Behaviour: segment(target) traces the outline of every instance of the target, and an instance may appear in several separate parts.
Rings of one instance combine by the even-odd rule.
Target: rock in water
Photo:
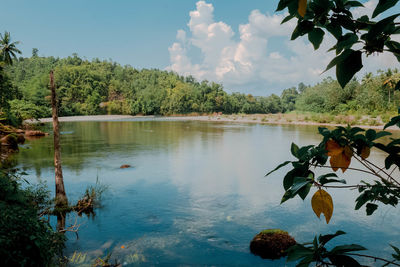
[[[261,257],[264,259],[277,259],[286,256],[286,250],[290,247],[296,244],[296,242],[294,238],[290,236],[287,232],[279,229],[268,229],[261,232],[254,237],[250,244],[250,250],[252,253]]]
[[[120,166],[121,169],[130,168],[131,166],[132,165],[125,164]]]
[[[17,150],[18,148],[18,136],[12,133],[13,134],[9,134],[0,139],[1,145],[8,146],[9,148]]]
[[[29,130],[27,131],[25,131],[25,136],[45,136],[49,134],[46,133],[41,131]]]
[[[25,138],[23,134],[18,134],[17,136],[17,140],[18,144],[24,144],[25,142]]]

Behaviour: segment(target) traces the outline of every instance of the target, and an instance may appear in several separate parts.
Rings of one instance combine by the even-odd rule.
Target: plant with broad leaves
[[[318,218],[322,212],[328,224],[333,212],[333,203],[332,198],[326,190],[330,188],[345,188],[358,189],[360,195],[356,200],[355,210],[366,204],[367,215],[371,215],[378,207],[377,203],[396,206],[400,199],[400,181],[393,175],[394,171],[400,167],[400,139],[391,139],[390,143],[378,142],[382,137],[391,136],[391,132],[383,131],[376,131],[372,129],[365,130],[358,127],[344,127],[340,126],[332,131],[326,128],[319,127],[319,133],[323,136],[323,140],[317,145],[310,145],[299,148],[296,144],[292,143],[291,152],[296,159],[295,161],[286,161],[270,172],[266,176],[289,164],[293,167],[284,177],[283,182],[285,193],[282,198],[282,203],[298,195],[304,200],[313,186],[318,189],[312,197],[312,207]],[[343,179],[339,179],[336,173],[339,169],[343,172],[350,170],[367,174],[375,180],[372,184],[361,180],[358,184],[350,185]],[[371,148],[376,148],[386,154],[384,166],[379,166],[368,160]],[[316,176],[316,169],[332,168],[333,172]],[[359,162],[363,168],[357,168],[351,167],[351,160]],[[333,183],[344,185],[330,185]]]
[[[327,224],[332,217],[334,208],[333,199],[327,191],[330,188],[343,188],[358,189],[359,196],[356,200],[355,210],[360,209],[365,204],[367,215],[371,215],[381,204],[396,206],[400,198],[400,179],[393,175],[394,171],[400,168],[400,139],[393,139],[389,142],[383,143],[377,140],[392,134],[386,131],[364,130],[360,128],[347,126],[331,130],[320,127],[318,132],[324,137],[320,144],[300,147],[293,143],[290,150],[296,161],[286,161],[267,174],[267,175],[289,164],[293,167],[283,178],[283,186],[285,190],[281,203],[293,198],[298,195],[304,200],[313,186],[317,188],[311,200],[312,208],[317,216],[324,214]],[[374,10],[371,18],[365,15],[355,19],[351,9],[364,6],[361,2],[352,0],[280,0],[276,11],[288,9],[289,14],[281,23],[297,18],[297,25],[292,34],[291,39],[296,39],[307,34],[315,50],[319,48],[327,31],[336,38],[336,43],[329,51],[336,51],[336,57],[328,64],[326,71],[336,66],[336,73],[337,79],[342,88],[362,69],[362,53],[368,56],[374,53],[391,52],[400,63],[400,43],[393,40],[391,35],[400,34],[400,23],[396,21],[400,13],[394,14],[378,20],[378,15],[394,7],[400,0],[379,0]],[[387,265],[391,264],[400,266],[396,261],[400,261],[400,251],[396,246],[391,245],[395,252],[392,261],[372,256],[357,254],[353,252],[366,249],[358,245],[347,245],[337,246],[330,250],[325,247],[326,243],[335,237],[345,233],[339,230],[336,234],[321,236],[308,244],[297,244],[288,250],[288,261],[298,261],[298,266],[307,266],[314,261],[319,266],[361,266],[353,256],[366,257],[382,261]],[[345,179],[340,179],[336,173],[340,169],[343,173],[347,170],[362,172],[373,178],[372,184],[361,180],[358,184],[347,185]],[[372,148],[382,151],[386,157],[382,167],[368,160]],[[396,90],[400,89],[400,81],[391,80],[385,83],[392,89]],[[396,116],[383,129],[396,125],[400,128],[400,116]],[[325,168],[331,168],[334,172],[317,176],[314,171]],[[352,160],[361,163],[361,168],[350,167]]]
[[[286,173],[283,179],[283,186],[285,190],[281,203],[298,196],[304,200],[314,186],[316,190],[311,199],[311,205],[313,210],[318,217],[323,213],[327,224],[332,218],[334,207],[333,197],[327,191],[332,188],[357,189],[359,195],[355,201],[355,210],[359,209],[365,205],[367,215],[373,214],[380,204],[395,206],[400,202],[400,180],[393,173],[400,168],[400,139],[390,138],[391,132],[384,131],[376,131],[372,129],[365,130],[358,127],[344,127],[340,126],[332,130],[322,127],[318,128],[323,140],[317,145],[311,145],[300,147],[292,142],[291,153],[297,160],[284,162],[266,175],[267,176],[279,169],[290,164],[292,165],[292,169]],[[343,266],[360,266],[352,264],[357,261],[351,258],[346,254],[333,256],[332,251],[328,252],[324,247],[325,243],[315,239],[312,247],[297,245],[289,250],[288,260],[301,260],[298,266],[307,266],[312,262]],[[345,179],[340,179],[336,173],[340,170],[344,173],[348,170],[361,173],[367,177],[372,178],[372,182],[360,181],[356,184],[349,185]],[[379,150],[387,156],[380,166],[368,159],[372,148]],[[400,122],[395,118],[385,125],[385,129]],[[317,171],[328,168],[334,172],[317,175]],[[363,167],[351,167],[352,160],[357,162]],[[381,142],[381,137],[388,137],[390,141]],[[392,264],[399,259],[397,254],[393,254],[394,260]],[[349,262],[351,265],[342,265],[341,262]],[[381,259],[371,256],[367,256],[372,258]]]
[[[365,15],[356,18],[351,11],[354,8],[363,6],[362,2],[350,0],[280,0],[277,8],[277,12],[288,8],[289,15],[281,22],[284,23],[294,18],[298,18],[297,25],[292,34],[291,39],[294,40],[301,36],[308,35],[308,39],[313,45],[315,50],[319,48],[327,31],[336,38],[336,44],[328,51],[336,51],[336,56],[327,66],[326,71],[336,66],[336,75],[339,83],[343,87],[349,82],[356,73],[362,69],[362,54],[370,55],[374,53],[381,53],[385,51],[392,53],[400,63],[400,43],[392,39],[391,36],[400,33],[400,23],[395,21],[399,17],[400,13],[391,15],[382,19],[376,20],[380,14],[396,5],[399,0],[379,0],[375,8],[371,17]],[[397,82],[396,89],[400,89],[400,82]]]
[[[367,249],[357,244],[341,245],[337,246],[329,250],[326,248],[326,244],[335,237],[345,234],[343,231],[338,231],[334,234],[332,234],[315,236],[313,242],[302,244],[296,244],[288,249],[288,254],[287,261],[298,261],[297,266],[308,266],[310,263],[315,262],[317,266],[333,266],[352,267],[363,266],[352,256],[372,258],[376,261],[378,260],[384,262],[384,266],[391,264],[400,266],[393,261],[391,261],[378,257],[374,257],[367,255],[355,253]],[[400,251],[396,246],[391,245],[395,252],[396,253],[392,255],[395,260],[400,260]]]

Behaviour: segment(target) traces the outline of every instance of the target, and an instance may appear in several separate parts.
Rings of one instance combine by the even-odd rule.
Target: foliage
[[[377,5],[371,18],[365,15],[355,19],[350,9],[357,7],[363,7],[362,3],[358,1],[340,0],[280,0],[276,11],[288,9],[289,14],[283,21],[283,23],[297,17],[297,25],[292,34],[291,39],[294,40],[301,36],[308,35],[308,39],[313,45],[315,49],[318,49],[323,40],[326,31],[333,35],[336,39],[336,43],[330,50],[336,51],[336,56],[328,65],[326,70],[336,66],[336,76],[339,83],[342,88],[351,80],[356,73],[362,69],[362,54],[370,55],[374,53],[380,53],[387,51],[393,54],[400,62],[400,43],[391,39],[391,35],[400,33],[400,26],[395,21],[400,13],[389,16],[378,21],[373,20],[381,13],[397,4],[398,0],[381,0]]]
[[[359,209],[365,205],[367,215],[373,214],[380,204],[396,206],[400,198],[400,180],[393,175],[394,171],[400,168],[400,139],[391,138],[389,143],[378,142],[378,139],[392,134],[385,131],[366,130],[356,127],[338,127],[333,130],[320,127],[318,132],[323,136],[321,144],[299,147],[292,142],[291,153],[297,160],[283,162],[267,175],[289,164],[294,168],[283,177],[283,186],[285,190],[281,203],[298,195],[304,200],[313,186],[317,188],[311,200],[311,205],[318,218],[322,212],[328,224],[333,212],[334,203],[331,196],[326,190],[331,187],[357,189],[359,195],[356,200],[355,210]],[[350,8],[363,6],[362,2],[343,0],[280,0],[277,10],[289,9],[289,15],[283,23],[297,16],[298,22],[292,34],[292,40],[307,34],[310,41],[317,50],[322,42],[326,31],[333,35],[337,41],[336,45],[330,49],[336,51],[336,56],[328,65],[326,70],[336,66],[336,74],[339,84],[344,90],[339,88],[329,89],[332,96],[336,92],[347,95],[346,102],[354,106],[370,93],[381,94],[376,88],[387,88],[388,94],[388,105],[391,101],[390,92],[398,87],[400,83],[390,70],[385,75],[381,75],[381,81],[373,87],[375,91],[368,88],[373,81],[370,74],[366,75],[362,82],[368,87],[360,92],[356,90],[357,85],[349,89],[349,83],[358,71],[362,69],[362,54],[380,53],[385,50],[394,54],[400,62],[400,44],[391,39],[391,35],[399,33],[400,25],[394,21],[400,14],[395,14],[378,21],[372,21],[367,15],[354,19]],[[329,251],[324,247],[328,241],[345,232],[339,231],[335,234],[316,237],[312,243],[302,245],[298,244],[288,250],[288,261],[298,261],[297,266],[307,266],[314,261],[319,266],[361,266],[351,255],[371,258],[385,262],[385,265],[392,264],[400,266],[396,261],[400,259],[399,254],[400,250],[396,246],[392,246],[396,253],[392,254],[394,261],[371,256],[352,253],[366,248],[354,244],[337,246]],[[373,179],[373,183],[362,181],[354,185],[346,185],[346,180],[338,178],[336,173],[329,173],[317,176],[316,171],[323,168],[330,168],[335,172],[340,169],[343,173],[349,169],[367,174]],[[399,0],[380,0],[373,13],[372,18],[396,5]],[[368,160],[372,147],[381,151],[387,155],[382,166]],[[298,105],[307,105],[314,101],[305,101],[312,97],[319,101],[315,106],[322,109],[328,106],[326,97],[315,98],[313,94],[299,100]],[[400,116],[396,116],[384,128],[395,125],[400,126]],[[361,164],[362,168],[350,167],[353,159]],[[335,182],[339,185],[330,185]]]
[[[44,202],[48,200],[48,192],[41,187],[37,190],[33,188],[23,189],[19,183],[7,173],[0,172],[0,209],[2,214],[0,217],[0,261],[2,266],[50,266],[54,259],[54,256],[60,254],[64,246],[64,236],[53,231],[48,222],[38,217],[43,207]]]
[[[14,100],[9,101],[10,109],[9,113],[20,121],[22,122],[23,120],[32,119],[37,119],[52,115],[49,109],[43,106],[38,106],[30,102],[23,100],[14,99]]]
[[[332,265],[336,266],[351,267],[361,266],[352,256],[360,256],[360,254],[353,253],[356,251],[367,250],[363,247],[355,244],[343,245],[336,246],[330,250],[326,249],[326,244],[335,237],[345,234],[345,232],[341,231],[337,231],[335,234],[321,235],[315,237],[312,243],[302,244],[297,244],[288,249],[288,261],[299,261],[298,266],[308,266],[310,263],[315,262],[317,266],[327,266]],[[387,263],[389,262],[382,259],[379,259]]]
[[[298,94],[295,89],[285,96],[282,102],[280,96],[258,97],[238,93],[228,94],[224,91],[222,85],[206,81],[198,82],[191,76],[183,77],[173,72],[162,71],[154,69],[150,70],[138,70],[128,66],[122,66],[114,62],[95,59],[91,61],[81,59],[75,54],[71,57],[61,59],[50,57],[40,57],[36,54],[29,58],[21,58],[11,66],[7,67],[7,72],[16,87],[22,94],[19,99],[35,105],[44,110],[49,106],[48,74],[50,70],[54,68],[59,98],[59,111],[61,116],[71,115],[120,114],[133,115],[137,114],[154,115],[182,114],[195,112],[200,113],[211,113],[215,112],[232,113],[277,113],[286,110],[292,110],[294,106],[294,99],[290,94]]]
[[[333,200],[329,193],[322,188],[328,189],[332,187],[337,188],[343,188],[358,189],[359,195],[356,200],[355,210],[359,209],[365,205],[366,215],[371,215],[378,208],[378,204],[397,206],[400,199],[400,182],[397,177],[393,177],[393,170],[400,168],[400,140],[392,138],[389,143],[379,142],[382,137],[392,135],[385,131],[365,130],[357,127],[353,127],[338,127],[332,131],[325,128],[319,127],[319,133],[324,137],[320,144],[299,147],[292,142],[291,151],[292,155],[298,159],[294,161],[287,161],[281,164],[267,175],[291,163],[293,169],[286,174],[283,180],[283,184],[285,191],[281,203],[298,195],[304,200],[313,186],[317,188],[311,200],[312,207],[318,218],[322,212],[328,224],[333,212]],[[372,184],[361,180],[359,184],[347,185],[345,179],[339,179],[335,172],[316,176],[316,169],[329,168],[336,172],[340,169],[344,172],[349,169],[369,174],[374,180]],[[311,251],[311,248],[307,248],[308,254],[296,259],[304,258],[305,263],[314,261],[321,262],[327,257],[334,265],[336,261],[330,258],[331,254],[325,254],[326,250]],[[372,148],[378,149],[387,155],[382,167],[368,160]],[[357,161],[364,167],[361,169],[350,167],[352,159]],[[307,249],[299,245],[291,250],[295,254]],[[396,117],[385,126],[387,127],[400,121],[400,117]],[[339,185],[330,185],[335,182]],[[326,165],[329,157],[329,165]],[[287,260],[291,259],[290,254]]]
[[[49,116],[48,109],[49,105],[48,74],[51,69],[55,69],[58,92],[60,99],[58,104],[60,116],[77,115],[116,114],[133,115],[139,114],[150,115],[167,115],[191,113],[205,113],[222,112],[226,114],[239,113],[273,113],[295,111],[338,114],[359,112],[365,114],[375,111],[395,111],[400,100],[400,95],[393,88],[394,81],[400,80],[400,74],[397,69],[378,72],[377,75],[368,74],[360,81],[353,79],[343,90],[339,90],[340,84],[331,78],[327,78],[313,86],[306,86],[301,82],[297,89],[294,87],[283,90],[280,96],[273,94],[267,97],[254,96],[250,94],[235,93],[229,94],[224,91],[222,85],[207,81],[197,82],[192,76],[184,77],[180,76],[175,73],[157,70],[138,70],[128,66],[122,66],[114,62],[95,60],[90,61],[81,59],[76,54],[70,57],[62,59],[51,57],[40,57],[36,55],[29,58],[21,58],[12,65],[7,67],[6,72],[10,82],[6,85],[8,96],[3,102],[8,105],[9,101],[15,98],[14,105],[18,103],[30,106],[34,114],[24,113],[18,109],[12,114],[19,113],[24,117]]]

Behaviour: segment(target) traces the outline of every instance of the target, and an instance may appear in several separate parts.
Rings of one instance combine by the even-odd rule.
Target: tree
[[[50,73],[50,82],[51,96],[52,110],[53,124],[54,146],[54,156],[55,172],[56,206],[59,207],[64,207],[68,206],[68,200],[66,194],[64,185],[63,178],[61,163],[61,156],[59,130],[59,124],[57,110],[57,102],[53,70]],[[65,221],[64,224],[65,226]]]
[[[19,43],[19,41],[13,42],[11,42],[11,37],[9,32],[5,31],[4,35],[0,34],[0,61],[4,61],[7,65],[12,65],[13,63],[13,59],[17,59],[16,53],[21,55],[21,51],[16,47]]]
[[[281,164],[267,175],[287,165],[291,164],[293,168],[283,178],[284,193],[281,203],[299,195],[304,200],[310,192],[311,188],[317,188],[311,200],[312,209],[318,217],[323,213],[328,224],[333,213],[333,199],[326,190],[331,187],[358,189],[358,197],[356,201],[355,210],[365,206],[367,215],[373,214],[380,204],[396,206],[400,200],[400,180],[392,171],[400,168],[400,139],[392,138],[391,142],[387,143],[379,142],[380,138],[392,134],[385,131],[366,130],[356,127],[347,126],[330,130],[326,128],[320,127],[318,132],[324,137],[320,144],[299,147],[292,142],[291,153],[297,160],[287,161]],[[385,50],[394,54],[400,62],[400,43],[391,40],[391,35],[400,32],[400,26],[395,20],[400,14],[392,15],[379,21],[373,21],[367,16],[354,19],[350,8],[363,6],[361,2],[344,0],[280,0],[277,10],[288,8],[289,14],[283,22],[296,17],[298,22],[291,39],[307,34],[309,40],[317,50],[325,34],[324,28],[337,39],[336,45],[331,49],[336,50],[337,56],[329,63],[327,70],[336,66],[336,75],[340,85],[343,89],[357,72],[362,69],[362,54],[380,53]],[[319,266],[361,266],[353,256],[367,257],[382,261],[387,265],[391,264],[400,266],[396,261],[400,261],[400,249],[391,245],[394,250],[393,261],[357,253],[366,248],[354,244],[337,246],[330,250],[324,246],[332,239],[345,233],[339,230],[336,234],[316,236],[313,242],[302,244],[298,244],[288,249],[288,261],[298,261],[298,266],[307,266],[314,261]],[[349,169],[371,175],[375,182],[369,183],[361,181],[353,185],[339,185],[347,183],[344,179],[340,179],[336,173],[339,169],[343,172]],[[373,18],[396,5],[399,0],[380,0],[373,13]],[[387,155],[383,165],[368,160],[371,148],[376,148]],[[400,128],[400,116],[396,116],[384,128],[396,125]],[[330,168],[335,172],[326,174],[318,175],[317,170]],[[355,168],[350,166],[352,160],[360,163],[363,168]],[[361,43],[363,47],[356,50],[351,48],[357,43]],[[400,86],[397,82],[396,89]]]
[[[38,57],[38,51],[40,51],[36,48],[33,48],[32,51],[32,57]]]

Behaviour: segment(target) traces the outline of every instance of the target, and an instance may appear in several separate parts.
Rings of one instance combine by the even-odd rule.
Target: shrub
[[[0,265],[5,266],[50,266],[56,255],[60,254],[64,246],[64,236],[53,231],[48,222],[43,220],[38,217],[39,205],[35,201],[43,198],[43,192],[35,192],[30,189],[23,190],[18,182],[7,175],[0,172],[0,208],[1,212],[0,221]]]

